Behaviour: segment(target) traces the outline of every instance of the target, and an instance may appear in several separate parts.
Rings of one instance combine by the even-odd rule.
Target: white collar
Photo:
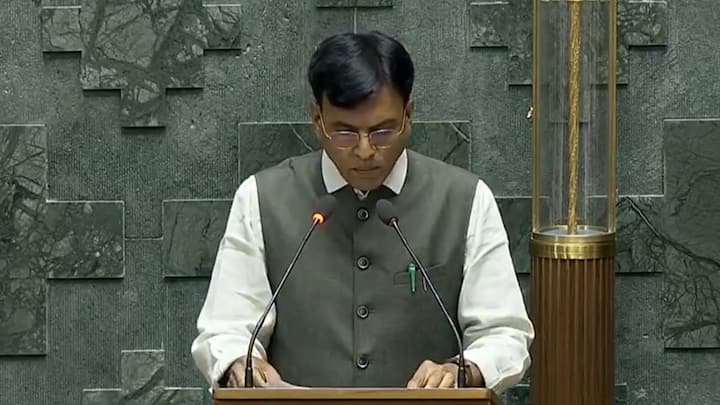
[[[334,192],[348,184],[346,180],[341,175],[337,167],[324,150],[322,151],[322,175],[325,186],[328,193]],[[383,184],[395,193],[399,194],[405,182],[408,168],[407,150],[405,149],[397,159],[392,169],[384,181]],[[362,198],[367,197],[367,192],[364,193],[359,190],[354,191]]]

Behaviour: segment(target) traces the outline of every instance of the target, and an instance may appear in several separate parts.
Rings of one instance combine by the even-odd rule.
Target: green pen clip
[[[411,290],[411,293],[415,294],[416,290],[416,269],[415,264],[411,262],[408,266],[407,270],[409,274]]]

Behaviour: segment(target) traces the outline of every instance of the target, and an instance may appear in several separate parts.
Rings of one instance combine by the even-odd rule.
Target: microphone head
[[[376,211],[379,218],[383,223],[389,226],[394,222],[398,222],[398,218],[396,210],[393,204],[389,201],[385,199],[379,199],[376,204]]]
[[[329,194],[328,194],[318,199],[315,210],[312,215],[313,220],[316,220],[320,224],[324,223],[332,214],[336,206],[336,198]]]

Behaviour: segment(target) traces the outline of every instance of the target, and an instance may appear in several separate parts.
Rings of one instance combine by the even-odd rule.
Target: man
[[[375,202],[382,197],[391,201],[399,210],[399,222],[462,332],[470,386],[486,386],[499,393],[519,381],[530,364],[528,350],[535,333],[526,311],[510,257],[506,233],[491,191],[472,173],[405,149],[412,123],[414,67],[402,44],[378,32],[362,34],[341,34],[324,40],[311,58],[308,76],[315,97],[309,108],[314,129],[323,150],[287,160],[244,180],[235,194],[225,234],[220,245],[207,296],[197,323],[199,334],[191,348],[197,366],[212,386],[244,386],[244,357],[253,327],[310,223],[310,215],[318,198],[330,192],[338,200],[334,215],[314,232],[254,345],[254,380],[256,385],[276,384],[282,380],[304,386],[371,386],[454,387],[457,369],[453,359],[458,349],[450,328],[429,292],[396,234],[376,217]]]

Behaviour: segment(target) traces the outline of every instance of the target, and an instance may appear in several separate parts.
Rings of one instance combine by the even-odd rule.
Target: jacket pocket
[[[430,279],[433,283],[437,280],[443,279],[446,275],[446,272],[444,271],[445,265],[444,263],[426,267],[426,270]],[[409,285],[410,281],[410,274],[407,268],[402,271],[394,273],[393,278],[393,285]],[[418,286],[421,286],[423,282],[423,277],[419,267],[416,266],[416,272],[415,279]]]

